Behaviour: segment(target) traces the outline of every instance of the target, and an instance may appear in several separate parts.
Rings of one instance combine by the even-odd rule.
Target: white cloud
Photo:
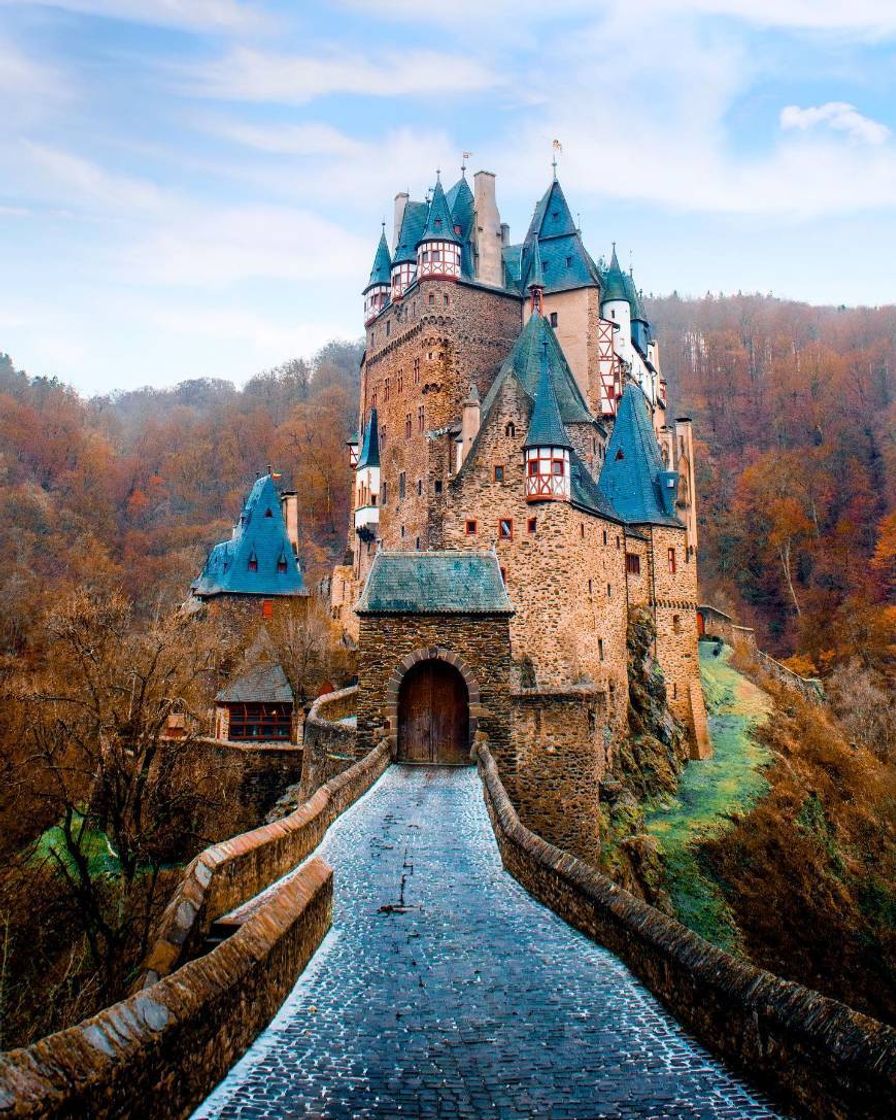
[[[781,129],[806,131],[819,125],[825,125],[833,130],[843,132],[856,140],[875,145],[884,144],[891,135],[890,129],[885,125],[862,114],[851,104],[844,102],[829,102],[818,106],[803,108],[793,105],[784,107],[780,114]]]
[[[229,119],[208,121],[204,125],[209,131],[222,138],[264,152],[279,155],[349,157],[362,157],[368,153],[369,146],[329,125],[319,123],[258,125],[238,122]]]
[[[89,160],[60,149],[34,142],[24,141],[23,148],[30,160],[33,169],[42,178],[44,191],[59,200],[60,196],[69,203],[116,211],[150,210],[157,209],[163,201],[163,192],[154,184],[143,179],[111,173]]]
[[[184,75],[187,92],[210,98],[291,104],[304,104],[316,98],[337,93],[384,97],[425,96],[437,93],[451,95],[483,91],[493,88],[498,81],[490,69],[470,58],[436,51],[414,50],[386,53],[374,59],[335,49],[317,55],[283,54],[240,46],[218,59],[204,64]]]
[[[15,116],[20,117],[25,109],[31,109],[37,99],[57,99],[68,95],[68,85],[58,71],[25,55],[17,46],[7,40],[0,40],[0,98],[15,98]]]
[[[176,27],[191,30],[208,30],[241,31],[260,25],[263,21],[261,14],[236,0],[0,0],[0,6],[24,6],[63,9],[75,13],[151,25]]]

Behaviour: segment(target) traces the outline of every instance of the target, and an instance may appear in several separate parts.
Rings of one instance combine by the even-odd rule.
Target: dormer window
[[[248,561],[248,571],[258,572],[258,562],[257,558],[254,553],[250,557]]]
[[[281,574],[285,574],[288,569],[286,557],[281,554],[280,558],[278,559],[277,566],[277,572]]]
[[[268,508],[267,508],[264,514],[265,518],[269,518],[273,517],[272,509]]]
[[[615,461],[619,461],[624,459],[624,453],[621,448],[617,450],[615,457]]]

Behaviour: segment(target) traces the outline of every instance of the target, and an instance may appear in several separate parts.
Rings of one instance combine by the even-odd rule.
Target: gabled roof
[[[547,338],[542,343],[541,369],[524,449],[540,447],[554,447],[572,450],[572,446],[562,420],[548,365],[547,352]]]
[[[627,523],[667,525],[681,527],[682,521],[664,512],[659,486],[660,476],[665,470],[643,390],[634,383],[628,383],[619,402],[614,427],[607,449],[599,481],[600,489]]]
[[[473,229],[473,224],[475,203],[473,193],[465,177],[461,177],[450,189],[446,194],[446,200],[456,225],[460,226],[461,232],[460,237],[464,240],[471,236]]]
[[[279,495],[270,474],[256,480],[245,503],[239,520],[234,527],[231,539],[215,545],[209,554],[201,574],[191,587],[198,597],[208,597],[220,594],[243,594],[265,596],[306,595],[300,568],[287,535],[282,515]]]
[[[573,423],[592,422],[593,418],[552,329],[542,316],[533,314],[518,337],[510,354],[502,366],[483,403],[483,419],[488,415],[505,376],[510,372],[514,373],[531,399],[535,400],[541,372],[542,343],[547,342],[547,363],[562,422],[566,424]]]
[[[436,181],[420,241],[431,240],[441,240],[453,242],[459,245],[461,238],[454,232],[454,220],[446,199],[440,180]]]
[[[377,410],[373,407],[364,430],[364,438],[356,469],[380,467],[380,463],[378,439],[378,427]]]
[[[427,203],[421,202],[408,201],[405,206],[401,227],[392,261],[392,266],[401,263],[416,263],[418,245],[425,227],[429,207]]]
[[[391,259],[385,235],[385,229],[383,229],[377,248],[366,291],[374,285],[390,285],[391,269]]]
[[[380,552],[376,555],[356,610],[358,614],[513,614],[513,607],[506,593],[496,554],[457,550],[430,552]]]
[[[600,285],[599,270],[587,251],[572,216],[559,182],[555,179],[537,204],[523,245],[520,273],[521,280],[528,284],[533,267],[533,258],[537,249],[540,259],[545,292],[552,292]]]
[[[216,699],[217,703],[269,703],[292,704],[294,700],[294,695],[284,671],[278,663],[257,664],[217,694]]]

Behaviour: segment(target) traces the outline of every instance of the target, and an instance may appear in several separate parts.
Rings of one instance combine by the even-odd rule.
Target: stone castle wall
[[[308,798],[320,787],[353,765],[363,754],[359,747],[355,728],[342,720],[356,715],[357,685],[319,697],[313,704],[306,721],[304,742],[305,762],[301,777],[301,797]]]

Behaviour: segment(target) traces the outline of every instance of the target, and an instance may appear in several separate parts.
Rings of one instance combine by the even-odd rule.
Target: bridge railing
[[[827,997],[732,957],[611,881],[593,867],[540,838],[522,824],[502,784],[496,764],[485,744],[479,743],[476,752],[490,816],[505,868],[534,896],[579,930],[620,957],[669,1009],[709,1047],[771,1086],[809,1115],[853,1120],[896,1115],[896,1030]]]

